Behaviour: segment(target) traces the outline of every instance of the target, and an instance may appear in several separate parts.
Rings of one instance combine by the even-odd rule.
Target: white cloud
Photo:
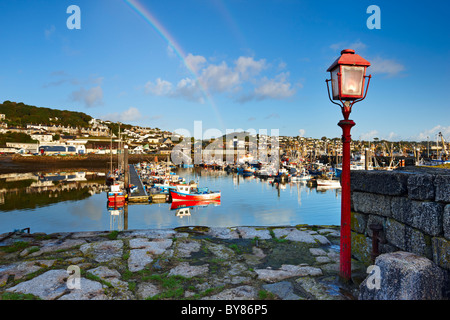
[[[168,81],[158,78],[154,83],[150,81],[146,83],[145,88],[145,92],[157,96],[165,96],[175,98],[182,98],[186,100],[191,101],[203,103],[202,93],[199,86],[197,81],[187,78],[180,80],[175,87]]]
[[[350,43],[345,41],[332,44],[329,46],[332,50],[339,51],[346,49],[352,49],[356,51],[364,50],[367,46],[367,45],[362,42],[359,39],[352,43]]]
[[[126,122],[128,121],[130,122],[138,120],[142,118],[142,116],[140,112],[137,108],[133,107],[130,107],[129,109],[122,112],[121,115],[122,121]]]
[[[56,29],[54,25],[52,25],[49,29],[45,29],[44,32],[45,37],[48,41],[54,33],[55,33]]]
[[[241,94],[241,97],[234,100],[241,102],[246,102],[252,100],[277,99],[282,99],[290,97],[296,92],[296,87],[302,87],[299,84],[294,86],[286,79],[289,77],[289,72],[282,73],[272,79],[260,74],[271,66],[264,59],[256,60],[252,57],[245,56],[241,56],[234,60],[234,65],[230,66],[224,61],[217,63],[210,63],[205,57],[189,53],[185,59],[186,65],[198,75],[197,79],[186,78],[179,80],[176,86],[170,82],[159,78],[154,82],[149,81],[145,86],[145,92],[150,94],[175,98],[180,98],[191,101],[203,103],[203,91],[210,93],[227,93],[234,96],[245,88],[248,93]],[[286,64],[283,61],[278,67],[285,68]]]
[[[306,132],[306,130],[304,129],[300,129],[298,130],[299,134],[299,137],[304,137]]]
[[[151,93],[155,95],[160,96],[168,94],[172,89],[172,84],[169,82],[158,78],[155,83],[150,82],[150,81],[146,83],[145,88],[146,93]]]
[[[263,79],[263,83],[259,87],[255,88],[254,92],[256,99],[261,100],[269,98],[276,99],[282,99],[290,97],[295,94],[295,89],[292,88],[290,83],[287,80],[289,73],[281,73],[275,78],[270,80],[266,78]]]
[[[265,58],[258,61],[256,61],[251,57],[244,57],[240,56],[235,62],[235,66],[236,64],[235,70],[240,74],[243,79],[247,79],[251,76],[253,76],[259,74],[263,69],[267,68],[266,62]]]
[[[97,105],[102,105],[103,103],[103,91],[101,87],[100,86],[96,86],[91,88],[87,90],[85,88],[81,88],[80,90],[72,92],[71,96],[71,100],[80,102],[84,102],[85,106],[89,108],[89,107],[93,107]]]
[[[177,85],[175,90],[170,93],[170,96],[175,97],[180,97],[186,99],[190,101],[204,103],[201,90],[197,81],[194,80],[189,78],[185,78],[185,79],[180,80]]]
[[[374,139],[372,138],[378,137],[379,133],[377,130],[371,130],[371,131],[364,133],[359,136],[359,140],[370,141]]]
[[[401,140],[401,139],[400,135],[394,132],[390,132],[388,136],[385,139],[385,140],[390,141],[397,141]]]
[[[214,92],[219,92],[219,93],[227,91],[238,85],[240,81],[239,73],[235,72],[230,68],[228,66],[225,61],[218,65],[210,65],[203,70],[199,78],[199,80],[204,87],[209,91]]]
[[[206,62],[207,61],[205,57],[197,55],[198,56],[195,56],[190,53],[189,53],[185,59],[187,65],[196,73],[197,73]]]
[[[342,50],[342,49],[344,45],[344,43],[342,42],[338,42],[340,43],[335,43],[330,45],[329,47],[333,50]]]
[[[259,101],[269,99],[274,99],[279,100],[288,98],[292,96],[296,93],[295,87],[303,87],[300,83],[293,87],[291,83],[287,81],[289,74],[288,72],[278,74],[275,78],[271,79],[264,77],[259,81],[259,85],[250,93],[244,94],[237,98],[236,101],[243,103],[250,101],[255,100]]]
[[[129,122],[133,122],[142,119],[143,117],[139,110],[138,109],[134,107],[130,107],[130,108],[120,113],[116,112],[117,113],[113,113],[107,114],[101,117],[102,119],[116,122],[119,121],[123,123]]]
[[[380,57],[376,57],[369,62],[371,62],[370,71],[371,72],[377,74],[375,73],[382,74],[386,74],[391,77],[391,76],[395,76],[399,74],[401,72],[405,70],[405,67],[400,63],[394,60],[390,59],[385,59]]]
[[[410,140],[422,141],[426,141],[427,139],[431,141],[435,141],[436,140],[436,136],[440,131],[444,137],[445,141],[449,141],[450,137],[450,126],[445,127],[440,125],[437,125],[432,128],[428,130],[426,130],[420,133],[415,137],[414,137]]]
[[[357,52],[361,50],[363,50],[368,46],[359,40],[358,40],[355,42],[350,44],[349,47],[351,49],[355,50]]]
[[[287,63],[286,63],[283,61],[281,61],[278,65],[278,70],[283,70],[287,67]]]

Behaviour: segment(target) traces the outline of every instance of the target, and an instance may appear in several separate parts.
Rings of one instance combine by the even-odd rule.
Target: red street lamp
[[[351,280],[351,231],[350,227],[351,217],[350,171],[350,147],[351,137],[350,133],[351,129],[356,123],[352,120],[348,119],[354,104],[365,99],[372,75],[366,76],[366,69],[371,65],[368,61],[356,54],[354,50],[348,49],[341,51],[341,55],[327,70],[331,75],[331,79],[326,80],[329,98],[331,102],[341,107],[342,112],[344,119],[337,124],[342,128],[343,132],[342,138],[343,144],[343,154],[341,180],[342,191],[341,194],[341,228],[340,251],[340,276],[346,280]],[[332,99],[331,97],[328,82],[332,81]],[[365,78],[368,78],[367,87],[364,93]],[[340,104],[332,100],[337,100],[342,103]]]

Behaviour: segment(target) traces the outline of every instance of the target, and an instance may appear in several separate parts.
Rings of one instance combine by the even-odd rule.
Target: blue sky
[[[86,112],[94,117],[173,131],[182,128],[193,133],[195,121],[202,121],[203,130],[214,128],[224,133],[228,129],[279,130],[280,135],[315,137],[339,137],[342,131],[337,125],[342,116],[338,107],[328,100],[325,81],[330,76],[326,71],[343,49],[351,48],[373,64],[367,71],[373,76],[366,100],[356,104],[350,117],[357,123],[352,130],[353,139],[358,139],[417,140],[435,140],[439,130],[450,141],[449,65],[450,49],[448,22],[450,2],[438,0],[422,1],[372,1],[194,0],[70,0],[5,0],[0,2],[0,37],[2,45],[0,52],[0,101],[9,100],[44,107]],[[77,5],[81,10],[81,30],[68,30],[66,22],[71,15],[65,12],[70,5]],[[370,5],[377,5],[381,12],[381,29],[368,29],[366,22],[370,15],[366,11]],[[153,20],[148,20],[143,12],[149,14]]]

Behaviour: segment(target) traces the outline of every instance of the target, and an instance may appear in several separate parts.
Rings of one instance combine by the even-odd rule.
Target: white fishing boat
[[[341,188],[341,185],[340,180],[334,179],[319,179],[319,178],[315,181],[317,181],[317,186],[320,187]]]
[[[308,174],[304,173],[302,173],[291,177],[291,181],[307,181],[313,178],[312,177],[312,176]]]
[[[312,175],[309,174],[305,168],[301,168],[300,172],[299,172],[291,177],[291,181],[307,181],[311,179],[312,179]]]

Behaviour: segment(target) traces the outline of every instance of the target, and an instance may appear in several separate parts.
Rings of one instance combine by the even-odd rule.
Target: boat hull
[[[114,193],[108,193],[107,200],[108,198],[108,203],[114,204],[117,203],[124,203],[126,200],[125,194],[119,193],[120,194]]]
[[[340,188],[341,186],[340,181],[338,180],[327,180],[317,179],[317,186],[332,187]]]
[[[191,207],[204,206],[212,205],[216,206],[220,206],[221,203],[219,198],[219,200],[215,199],[217,200],[201,200],[203,201],[187,200],[183,201],[183,200],[172,202],[171,206],[171,210],[175,210],[181,208]]]
[[[209,193],[201,194],[190,193],[190,194],[178,192],[176,191],[170,190],[170,191],[172,197],[172,201],[192,201],[211,200],[220,199],[222,193],[218,192],[213,192]]]

